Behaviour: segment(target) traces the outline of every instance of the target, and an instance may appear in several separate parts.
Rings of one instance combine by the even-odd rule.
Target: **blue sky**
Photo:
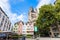
[[[13,13],[17,13],[17,15],[21,15],[21,14],[25,13],[26,18],[25,16],[24,18],[24,22],[27,22],[28,20],[28,12],[30,7],[32,6],[33,8],[37,8],[36,7],[38,3],[38,1],[36,0],[25,0],[21,1],[17,0],[14,1],[12,0],[9,1],[11,8],[11,12]]]
[[[52,3],[53,4],[55,0],[0,0],[0,5],[5,12],[8,16],[9,18],[12,23],[13,24],[18,21],[23,20],[21,21],[27,22],[28,20],[28,12],[30,7],[32,6],[33,8],[37,8],[38,9],[42,6],[46,4],[48,4]]]
[[[17,13],[18,12],[18,14],[24,13],[23,12],[28,12],[28,10],[29,10],[30,6],[33,6],[35,8],[37,5],[38,4],[38,1],[37,0],[24,0],[24,1],[19,1],[19,0],[16,0],[16,1],[11,0],[9,2],[11,4],[11,10],[12,12],[16,12]],[[17,11],[16,11],[17,10]],[[19,12],[18,11],[19,11]]]

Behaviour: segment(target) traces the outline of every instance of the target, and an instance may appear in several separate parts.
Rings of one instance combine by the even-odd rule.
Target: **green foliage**
[[[42,6],[39,10],[38,20],[37,18],[36,22],[36,26],[38,26],[40,34],[43,36],[47,35],[48,33],[49,35],[49,31],[51,30],[49,30],[51,25],[55,24],[54,25],[56,24],[57,26],[57,22],[60,22],[60,0],[57,0],[55,3],[55,5],[50,5],[52,4]]]
[[[55,4],[55,12],[56,14],[55,16],[59,22],[60,20],[60,0],[57,0]]]
[[[53,23],[55,18],[54,17],[54,7],[51,5],[46,5],[42,6],[39,10],[41,11],[39,11],[39,15],[37,20],[36,23],[38,27],[43,28],[52,24]]]

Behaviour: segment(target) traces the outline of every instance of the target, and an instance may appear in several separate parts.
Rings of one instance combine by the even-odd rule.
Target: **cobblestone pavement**
[[[26,40],[60,40],[60,38],[43,38],[31,39],[27,38]]]
[[[26,40],[60,40],[60,38],[38,38],[34,39],[30,38],[26,38]],[[21,38],[20,40],[22,40]]]
[[[28,38],[25,40],[34,40],[36,39],[32,39]]]

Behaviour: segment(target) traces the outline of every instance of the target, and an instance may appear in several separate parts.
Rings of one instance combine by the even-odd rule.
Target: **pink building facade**
[[[21,20],[18,24],[18,34],[21,35],[22,33],[22,28],[24,24]]]

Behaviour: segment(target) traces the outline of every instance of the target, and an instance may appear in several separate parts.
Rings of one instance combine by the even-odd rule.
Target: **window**
[[[0,19],[1,17],[1,11],[0,13]]]
[[[11,22],[9,25],[9,29],[10,31]]]
[[[30,31],[27,31],[27,33],[30,33]]]
[[[9,25],[9,29],[10,31],[10,27]]]
[[[4,19],[6,17],[3,16],[0,27],[3,25]]]
[[[54,36],[57,37],[58,37],[59,33],[54,33]]]
[[[24,30],[23,33],[26,33]]]
[[[4,24],[4,27],[6,27],[6,24]]]
[[[6,23],[6,25],[8,29],[8,25]]]
[[[0,27],[3,25],[3,22],[1,22]]]
[[[4,21],[5,16],[3,16],[2,21]]]
[[[11,22],[9,25],[10,28],[11,24]]]
[[[36,14],[32,14],[31,16],[32,18],[36,18]]]
[[[4,15],[2,20],[4,20],[5,16]]]
[[[1,26],[1,20],[0,22],[0,28]]]
[[[3,32],[5,29],[6,25],[4,24]]]
[[[8,20],[8,24],[9,26],[9,22]]]
[[[7,22],[7,18],[5,21],[5,25]]]

